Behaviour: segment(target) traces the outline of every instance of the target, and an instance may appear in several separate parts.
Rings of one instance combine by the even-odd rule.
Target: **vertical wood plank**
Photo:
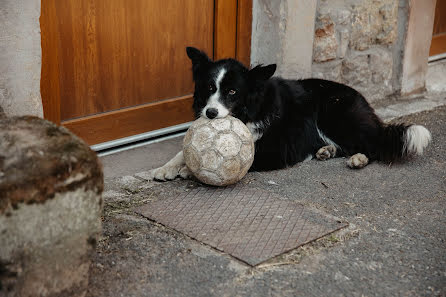
[[[215,0],[215,8],[214,31],[214,59],[231,58],[236,58],[237,30],[237,0]]]
[[[243,63],[245,66],[250,67],[251,38],[252,26],[252,6],[253,0],[238,0],[237,25],[237,30],[236,53],[236,59]]]
[[[433,34],[430,49],[429,55],[432,56],[441,54],[446,53],[446,0],[437,0],[436,4],[434,21]]]
[[[434,23],[433,36],[446,33],[446,1],[444,0],[437,0],[436,5],[435,12]]]
[[[446,33],[442,33],[444,34],[438,34],[432,37],[431,46],[430,45],[429,56],[441,55],[440,54],[446,53]]]
[[[59,45],[57,17],[56,16],[55,0],[41,0],[41,14],[40,18],[42,57],[41,80],[40,86],[41,88],[41,94],[44,112],[44,118],[58,124],[61,122],[60,109],[60,90],[59,63]]]

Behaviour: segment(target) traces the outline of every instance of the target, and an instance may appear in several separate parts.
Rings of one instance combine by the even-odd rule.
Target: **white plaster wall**
[[[0,0],[0,106],[7,115],[35,115],[41,117],[43,116],[43,111],[40,93],[41,57],[41,48],[40,25],[39,21],[41,0]]]
[[[288,78],[302,78],[311,76],[311,72],[313,49],[314,28],[316,12],[317,1],[313,0],[253,0],[253,17],[251,51],[251,65],[276,63],[278,67],[275,74]]]

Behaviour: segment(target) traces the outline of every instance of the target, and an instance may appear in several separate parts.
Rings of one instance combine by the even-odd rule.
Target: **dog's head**
[[[256,102],[248,102],[250,95],[257,91],[255,90],[272,76],[276,69],[276,65],[258,66],[250,70],[234,59],[226,59],[215,61],[210,60],[208,56],[203,52],[193,47],[186,47],[188,57],[192,60],[192,64],[193,78],[195,83],[195,87],[193,108],[197,118],[201,116],[211,119],[220,118],[231,115],[240,119],[245,122],[249,120],[249,108]]]

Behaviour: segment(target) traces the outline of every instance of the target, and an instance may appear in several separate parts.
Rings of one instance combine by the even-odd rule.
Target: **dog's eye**
[[[208,88],[210,91],[214,91],[215,89],[214,90],[214,85],[213,84],[209,84]]]
[[[236,93],[236,91],[232,89],[227,93],[230,95],[235,95]]]

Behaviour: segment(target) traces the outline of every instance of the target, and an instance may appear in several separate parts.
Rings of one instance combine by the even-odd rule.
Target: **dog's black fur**
[[[193,108],[197,117],[201,116],[209,98],[215,91],[215,77],[223,67],[226,71],[221,81],[219,102],[229,110],[229,114],[240,119],[246,124],[255,126],[255,133],[262,135],[256,142],[255,159],[251,170],[267,170],[283,168],[304,160],[310,155],[314,156],[320,148],[330,143],[327,138],[338,147],[336,156],[348,156],[360,153],[365,155],[372,161],[394,162],[404,158],[410,153],[405,147],[406,138],[405,132],[410,125],[386,125],[378,117],[362,95],[351,87],[335,82],[319,79],[289,80],[277,77],[271,78],[276,69],[276,65],[257,66],[250,70],[234,59],[226,59],[213,62],[203,52],[188,46],[187,53],[192,62],[193,78],[195,82],[195,87]]]

